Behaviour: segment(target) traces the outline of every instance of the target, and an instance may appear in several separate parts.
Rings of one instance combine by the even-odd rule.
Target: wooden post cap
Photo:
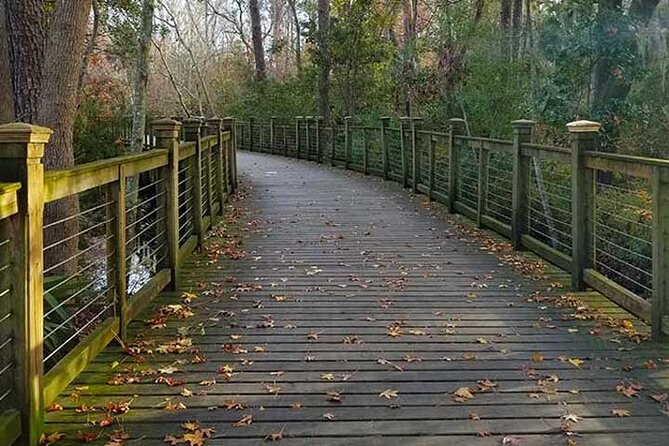
[[[601,128],[601,124],[597,122],[593,121],[583,120],[575,121],[566,124],[567,128],[570,133],[597,133]]]
[[[452,118],[448,121],[451,128],[451,129],[455,130],[459,130],[464,129],[465,125],[465,120],[460,118]]]
[[[0,125],[0,142],[5,143],[24,143],[47,144],[53,132],[51,129],[24,123],[17,122],[8,124]]]
[[[389,116],[383,116],[379,119],[382,121],[386,121],[387,122],[391,120],[391,117]]]
[[[194,117],[185,118],[182,122],[185,127],[200,127],[202,124],[202,120],[199,118]]]
[[[349,121],[353,119],[352,116],[345,116],[344,119],[345,121]]]
[[[511,124],[512,128],[516,129],[517,128],[527,128],[534,127],[536,123],[532,120],[522,119],[518,120],[516,120],[511,122]]]
[[[151,126],[156,137],[161,138],[177,138],[182,124],[178,121],[168,118],[156,120],[151,122]]]
[[[212,124],[221,123],[223,122],[223,118],[217,117],[207,118],[207,123]]]

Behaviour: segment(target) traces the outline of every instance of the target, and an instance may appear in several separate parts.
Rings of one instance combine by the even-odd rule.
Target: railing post
[[[488,167],[490,154],[489,150],[481,147],[478,152],[478,186],[477,209],[476,222],[478,227],[482,227],[482,219],[487,211],[487,202],[486,200],[488,192]]]
[[[300,131],[300,120],[304,117],[300,116],[296,116],[295,119],[295,137],[296,153],[295,158],[300,159],[301,144]]]
[[[401,158],[402,180],[402,184],[405,188],[409,186],[408,179],[408,164],[407,155],[408,149],[406,146],[406,139],[405,135],[406,131],[406,124],[410,121],[411,117],[400,117],[400,148]]]
[[[429,139],[429,176],[428,195],[431,201],[434,199],[433,194],[434,194],[435,176],[435,164],[436,142],[436,137],[432,134]]]
[[[18,213],[11,217],[9,223],[13,255],[12,267],[13,287],[12,314],[14,337],[12,344],[15,366],[15,383],[16,399],[21,416],[23,437],[20,444],[37,445],[44,425],[43,364],[43,298],[43,221],[44,199],[44,168],[42,162],[45,145],[49,140],[52,133],[51,129],[17,123],[0,126],[0,182],[21,182],[21,187],[18,191]]]
[[[353,117],[349,116],[344,117],[345,145],[345,155],[344,166],[348,170],[351,156],[351,121]]]
[[[535,122],[530,120],[518,120],[511,123],[513,130],[513,162],[512,185],[512,207],[511,230],[511,241],[515,249],[522,249],[522,235],[527,233],[530,172],[530,159],[522,155],[522,144],[533,142]]]
[[[249,146],[248,150],[250,151],[254,151],[254,140],[253,131],[255,118],[253,117],[249,117],[248,124],[249,122]]]
[[[594,170],[586,168],[584,152],[596,150],[597,136],[601,126],[598,122],[584,121],[577,121],[566,124],[570,133],[571,157],[572,208],[572,285],[577,290],[585,290],[584,270],[591,266],[590,248],[594,230],[594,203],[595,181]]]
[[[363,159],[363,175],[369,175],[369,156],[368,137],[367,130],[364,126],[362,129]]]
[[[311,149],[310,128],[310,121],[314,118],[311,116],[305,116],[305,130],[306,150],[306,154],[305,159],[310,160],[311,160],[310,155],[311,157]]]
[[[336,166],[336,159],[335,161],[336,153],[336,125],[333,119],[330,123],[331,127],[331,149],[330,147],[331,153],[331,166]]]
[[[231,193],[236,191],[238,185],[237,178],[237,141],[235,123],[235,118],[231,117],[227,117],[223,119],[223,125],[224,131],[229,131],[231,135],[230,142],[226,158],[226,189],[228,184],[230,188],[227,193]]]
[[[276,118],[277,117],[273,116],[270,119],[270,153],[275,154],[275,147],[276,143],[275,138],[275,126]]]
[[[315,133],[316,155],[316,160],[318,164],[322,163],[322,158],[321,135],[321,123],[324,117],[320,116],[315,116]]]
[[[213,185],[216,188],[219,199],[219,216],[223,216],[224,212],[224,203],[226,199],[226,190],[224,181],[225,173],[225,152],[223,147],[222,128],[223,119],[216,117],[215,118],[211,118],[207,120],[209,135],[217,135],[216,152],[215,156],[216,184]],[[213,217],[213,209],[212,211],[212,219]]]
[[[212,146],[210,143],[206,154],[203,147],[202,153],[203,161],[203,170],[205,181],[204,187],[207,192],[207,207],[209,212],[210,222],[210,226],[213,226],[213,182],[211,174],[212,168]],[[210,135],[207,120],[203,119],[201,129],[201,138]]]
[[[418,131],[422,124],[423,118],[413,118],[411,121],[412,149],[412,166],[413,186],[412,188],[414,193],[418,193],[418,186],[420,181],[421,157],[418,139]]]
[[[661,341],[664,337],[663,324],[669,305],[669,169],[657,166],[652,169],[652,198],[653,202],[652,221],[652,285],[651,330],[653,342]]]
[[[126,210],[127,184],[124,164],[119,164],[118,169],[118,180],[108,184],[106,188],[109,203],[106,207],[107,217],[110,221],[106,226],[111,236],[107,243],[108,265],[108,280],[114,284],[117,314],[119,319],[119,338],[124,341],[128,341],[127,334],[127,267],[126,259],[127,247],[127,219]]]
[[[449,151],[448,155],[449,169],[449,181],[448,204],[449,213],[455,213],[455,203],[457,199],[457,191],[459,183],[460,161],[460,142],[456,141],[458,136],[464,135],[465,129],[465,120],[458,118],[453,118],[449,120],[450,127],[449,132]]]
[[[177,291],[180,287],[179,260],[179,143],[178,139],[180,134],[181,126],[179,122],[169,119],[161,119],[152,123],[157,148],[168,150],[168,162],[162,172],[166,191],[166,219],[165,223],[167,243],[167,266],[170,270],[171,276],[170,288]]]
[[[195,142],[195,155],[190,157],[191,163],[191,173],[193,184],[193,219],[195,232],[197,236],[197,246],[201,248],[205,237],[205,229],[203,220],[202,171],[202,153],[201,136],[200,132],[201,128],[201,121],[195,117],[184,120],[185,136],[186,142]]]
[[[388,139],[388,135],[387,133],[391,117],[383,116],[385,117],[381,117],[381,124],[380,137],[381,141],[382,161],[382,173],[384,181],[389,179],[389,160]]]

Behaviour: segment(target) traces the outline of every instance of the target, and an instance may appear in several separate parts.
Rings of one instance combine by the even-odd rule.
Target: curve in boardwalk
[[[530,445],[535,444],[664,444],[669,430],[665,389],[669,354],[626,340],[630,321],[617,323],[628,316],[612,304],[601,304],[596,322],[594,313],[563,297],[551,273],[506,251],[504,244],[449,221],[434,207],[393,184],[306,162],[244,152],[238,156],[246,195],[235,202],[237,222],[215,231],[205,252],[190,259],[183,275],[188,294],[162,293],[142,320],[130,324],[139,341],[129,347],[134,357],[111,347],[99,357],[59,401],[63,409],[48,413],[48,431],[65,432],[74,440],[77,431],[93,432],[101,445],[114,430],[122,429],[142,445],[169,443],[212,435],[205,444],[257,445],[266,438],[286,444]],[[551,275],[551,280],[535,280],[517,273],[518,269],[535,276]],[[99,424],[95,427],[82,425],[85,420]]]

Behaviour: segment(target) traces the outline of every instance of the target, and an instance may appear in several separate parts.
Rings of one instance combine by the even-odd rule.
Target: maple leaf
[[[270,394],[277,394],[280,392],[281,388],[281,387],[269,385],[266,385],[265,387]]]
[[[377,395],[380,397],[382,397],[388,399],[397,398],[398,396],[398,392],[397,390],[387,389]]]
[[[335,403],[342,403],[342,398],[340,393],[335,391],[328,391],[327,393],[328,397],[328,401]]]
[[[330,381],[334,380],[334,375],[331,373],[325,373],[320,376],[321,379],[325,380]]]
[[[239,402],[235,400],[226,400],[223,405],[226,410],[244,410],[245,408],[245,404],[241,402]]]
[[[627,386],[622,383],[616,386],[616,391],[617,391],[622,394],[629,398],[631,398],[637,396],[639,389],[632,385]]]
[[[480,344],[488,344],[488,340],[482,337],[478,337],[480,338],[476,338],[476,342]]]
[[[253,421],[253,416],[250,414],[245,414],[236,422],[231,425],[234,427],[241,427],[250,425]]]
[[[160,368],[158,369],[158,373],[162,374],[166,374],[169,375],[178,372],[182,372],[182,370],[172,366],[167,366],[169,367]]]
[[[187,409],[187,406],[181,402],[177,402],[175,403],[169,400],[168,400],[163,403],[164,407],[165,410],[170,411],[183,410]]]
[[[185,397],[192,397],[194,394],[194,392],[193,392],[185,387],[184,387],[180,393],[180,395],[184,396]]]
[[[48,433],[42,433],[40,437],[39,444],[41,446],[50,446],[56,443],[65,438],[66,434],[59,432]]]
[[[466,401],[474,398],[474,396],[468,387],[461,387],[459,388],[453,392],[453,397],[454,401],[459,402],[466,402]]]
[[[630,411],[626,409],[617,408],[611,410],[612,415],[616,416],[617,417],[627,417],[631,416],[631,412]]]
[[[536,363],[537,362],[541,362],[545,359],[544,358],[540,353],[536,352],[532,354],[532,355],[530,358],[531,361]]]
[[[63,406],[57,403],[53,403],[46,407],[46,411],[48,412],[63,411]]]
[[[96,440],[97,438],[97,434],[93,432],[87,431],[78,431],[76,435],[77,440],[83,443],[90,443]]]
[[[265,438],[266,441],[270,441],[273,442],[283,440],[283,434],[282,432],[278,432],[276,433],[272,433],[268,434]]]
[[[291,404],[290,407],[291,410],[297,410],[301,409],[302,405],[300,402],[295,402]]]

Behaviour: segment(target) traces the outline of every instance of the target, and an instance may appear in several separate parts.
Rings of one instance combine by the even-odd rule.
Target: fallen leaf
[[[614,409],[612,409],[611,412],[614,416],[619,417],[627,417],[631,416],[631,412],[629,410],[618,408]]]
[[[382,397],[388,399],[397,398],[398,396],[398,392],[397,390],[387,389],[377,395],[380,397]]]
[[[238,421],[232,424],[233,427],[241,427],[250,425],[253,421],[253,416],[250,414],[246,414],[241,417]]]

